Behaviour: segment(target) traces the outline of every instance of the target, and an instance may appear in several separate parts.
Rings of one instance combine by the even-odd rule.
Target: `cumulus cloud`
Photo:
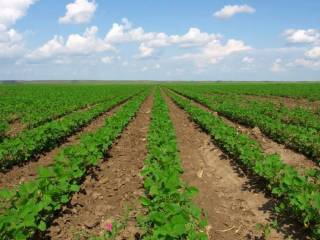
[[[24,47],[23,38],[21,34],[11,27],[20,19],[25,16],[30,6],[36,2],[36,0],[10,0],[12,1],[4,0],[0,0],[0,58],[9,58],[14,57],[20,55],[24,51]]]
[[[25,16],[27,11],[29,7],[37,1],[38,0],[0,0],[0,30],[6,29],[11,26],[15,24],[17,20],[18,20],[24,16]]]
[[[20,33],[13,29],[9,29],[11,30],[4,31],[0,31],[0,58],[9,58],[17,56],[22,52],[24,51],[23,40],[23,39]]]
[[[192,47],[201,46],[206,44],[211,41],[216,40],[221,38],[221,34],[210,34],[205,32],[201,32],[201,30],[193,27],[188,30],[186,34],[182,35],[168,35],[162,32],[147,32],[141,27],[134,28],[132,23],[130,23],[125,17],[121,23],[114,23],[111,28],[108,32],[105,37],[105,41],[111,44],[116,44],[130,42],[136,42],[140,43],[139,48],[139,58],[147,58],[153,56],[158,48],[169,47],[167,46],[177,45],[184,48],[188,47]]]
[[[47,59],[55,57],[101,53],[110,50],[115,50],[119,44],[134,43],[138,44],[138,55],[134,56],[138,59],[151,58],[156,55],[160,48],[171,47],[175,46],[183,49],[190,48],[194,48],[198,53],[187,54],[177,57],[177,59],[193,59],[206,64],[218,62],[227,56],[235,53],[252,49],[240,40],[229,39],[223,44],[221,35],[204,32],[197,28],[191,27],[185,34],[177,35],[169,35],[163,32],[147,32],[141,27],[134,27],[132,23],[128,21],[125,17],[120,23],[114,23],[110,29],[106,34],[104,38],[97,37],[98,27],[89,27],[83,35],[75,34],[71,34],[65,39],[61,36],[56,36],[42,46],[37,49],[26,56],[27,59],[35,60],[42,59]],[[110,63],[111,58],[100,58],[103,63]]]
[[[214,15],[216,18],[225,19],[230,18],[237,14],[241,13],[245,13],[250,14],[256,12],[256,10],[252,7],[248,5],[226,5],[220,10],[214,13]]]
[[[185,59],[186,60],[191,60],[195,61],[198,66],[199,67],[203,67],[209,64],[216,64],[222,60],[226,57],[232,54],[235,54],[240,52],[247,51],[251,49],[251,47],[246,45],[243,41],[233,39],[229,39],[226,43],[227,44],[220,43],[222,42],[218,40],[214,40],[205,45],[201,50],[200,53],[190,53],[184,54],[180,56],[175,57],[174,59],[181,60]]]
[[[305,53],[305,56],[312,58],[320,58],[320,47],[318,46],[315,47],[309,50]]]
[[[279,58],[274,61],[270,70],[273,72],[282,72],[286,71],[286,69],[283,65],[283,60],[280,58]]]
[[[69,35],[66,42],[62,36],[56,36],[42,46],[26,56],[27,59],[42,59],[51,58],[57,56],[65,55],[69,56],[74,55],[85,55],[95,53],[104,52],[109,50],[113,50],[113,47],[102,39],[97,37],[98,27],[94,26],[90,28],[87,28],[83,35],[73,34]]]
[[[75,2],[71,3],[66,6],[66,12],[64,17],[59,18],[59,22],[64,24],[68,24],[70,23],[75,24],[86,23],[90,21],[94,14],[97,8],[97,5],[94,0],[93,1],[85,0],[75,0]]]
[[[283,34],[286,38],[289,43],[302,44],[302,43],[309,44],[311,43],[312,44],[320,43],[320,33],[318,30],[314,29],[306,29],[308,30],[300,29],[287,29]]]

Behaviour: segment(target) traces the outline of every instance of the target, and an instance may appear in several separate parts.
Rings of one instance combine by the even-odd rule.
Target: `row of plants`
[[[245,95],[226,94],[220,95],[222,94],[208,94],[207,96],[213,101],[218,103],[222,101],[230,101],[234,104],[235,102],[242,107],[250,109],[260,114],[264,114],[274,119],[280,120],[284,123],[287,123],[297,125],[301,127],[308,128],[315,128],[319,133],[320,127],[320,119],[318,115],[314,112],[305,108],[301,107],[288,108],[282,104],[276,104],[270,101],[264,101],[256,99],[247,99]],[[200,92],[196,92],[201,95],[201,90]]]
[[[47,122],[82,108],[107,100],[107,98],[122,95],[126,93],[129,88],[131,92],[142,90],[145,87],[132,85],[123,87],[123,85],[109,84],[105,85],[65,84],[20,84],[18,85],[0,85],[0,119],[3,119],[9,123],[14,121],[18,121],[27,128],[33,128],[41,125]]]
[[[242,107],[235,101],[223,101],[220,103],[211,100],[211,98],[206,96],[181,89],[175,91],[206,106],[212,110],[218,112],[219,114],[239,123],[252,127],[258,127],[264,134],[272,139],[308,156],[313,159],[316,163],[320,164],[320,136],[317,130],[303,127],[292,124],[283,123],[280,119],[275,119],[260,113],[253,108]]]
[[[237,160],[248,169],[258,176],[262,177],[268,183],[267,188],[276,196],[279,201],[278,210],[288,212],[293,216],[312,232],[315,238],[320,238],[320,195],[319,186],[308,181],[308,177],[299,175],[297,171],[292,167],[283,163],[279,155],[275,154],[265,154],[257,142],[249,138],[247,135],[241,134],[234,128],[225,123],[221,118],[195,106],[191,101],[183,98],[170,92],[170,96],[174,102],[186,111],[195,122],[201,126],[228,155]]]
[[[118,104],[128,99],[130,93],[129,92],[125,95],[121,96],[100,104],[84,112],[76,112],[71,114],[60,120],[53,121],[45,124],[37,128],[22,132],[16,137],[5,139],[0,145],[0,169],[5,170],[17,164],[19,164],[29,160],[39,154],[49,150],[60,144],[62,142],[69,136],[88,124],[94,119],[106,111]]]
[[[266,96],[268,97],[272,96],[281,97],[286,97],[294,99],[306,99],[311,101],[320,100],[320,85],[318,82],[312,83],[268,83],[254,82],[243,83],[245,82],[238,83],[232,82],[234,83],[219,82],[221,83],[211,83],[183,84],[184,87],[196,90],[200,90],[208,93],[229,94],[235,95],[239,94],[244,95]],[[182,84],[178,85],[182,86]]]
[[[38,173],[37,178],[33,181],[22,184],[16,189],[10,191],[4,188],[0,193],[0,201],[1,205],[0,210],[0,239],[6,240],[17,239],[21,240],[32,239],[40,239],[54,217],[64,205],[70,201],[72,195],[80,190],[81,183],[91,167],[98,165],[105,157],[105,153],[135,115],[145,98],[147,93],[145,92],[135,97],[124,105],[113,115],[107,118],[104,126],[95,132],[83,135],[80,140],[79,144],[66,147],[60,151],[56,158],[53,166],[38,169]]]
[[[180,178],[183,171],[181,165],[178,152],[175,133],[173,125],[170,119],[167,105],[157,89],[155,96],[150,128],[148,134],[148,155],[142,173],[144,180],[145,196],[141,200],[142,205],[147,208],[147,214],[140,217],[139,222],[144,233],[143,239],[192,239],[196,240],[207,239],[207,236],[204,230],[206,223],[199,208],[191,200],[197,192],[196,188],[188,186]]]
[[[2,142],[6,135],[6,133],[8,129],[9,125],[8,124],[5,120],[1,120],[0,118],[0,143]]]

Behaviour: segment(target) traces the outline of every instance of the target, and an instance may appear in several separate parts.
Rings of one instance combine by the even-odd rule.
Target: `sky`
[[[164,0],[160,1],[150,0],[120,0],[116,1],[102,0],[61,0],[57,1],[41,0],[0,0],[0,80],[195,80],[274,81],[313,81],[320,80],[320,0],[271,0],[267,1],[257,0],[235,1],[219,0]]]

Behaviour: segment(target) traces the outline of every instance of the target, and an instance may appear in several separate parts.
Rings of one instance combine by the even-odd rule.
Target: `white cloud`
[[[31,60],[48,59],[55,57],[78,55],[88,55],[96,53],[101,53],[110,50],[114,50],[117,45],[128,43],[138,43],[138,59],[147,58],[151,58],[157,53],[159,48],[162,48],[175,46],[183,48],[190,47],[196,47],[198,53],[188,53],[178,57],[175,59],[194,59],[198,65],[213,64],[218,62],[227,56],[233,54],[251,49],[252,48],[240,40],[228,39],[224,45],[221,41],[223,37],[219,34],[215,34],[204,32],[197,28],[193,27],[188,30],[185,34],[179,35],[169,35],[163,32],[147,32],[141,27],[133,27],[133,24],[125,18],[119,23],[114,23],[103,39],[97,37],[98,27],[89,27],[83,35],[75,34],[69,35],[66,39],[61,36],[56,36],[39,48],[27,55],[26,58]],[[100,57],[101,61],[106,63],[110,62],[108,58],[104,59]]]
[[[300,29],[287,29],[283,34],[286,38],[289,43],[311,43],[316,44],[314,43],[320,42],[320,33],[318,30],[314,29],[306,29],[308,30]]]
[[[129,22],[125,17],[121,23],[114,23],[111,28],[106,35],[105,41],[111,44],[117,44],[131,42],[136,42],[140,43],[139,48],[139,58],[147,58],[152,56],[156,53],[156,49],[170,46],[175,45],[182,47],[191,47],[202,46],[212,41],[217,40],[221,38],[221,34],[210,34],[205,32],[201,32],[201,30],[193,27],[189,29],[187,33],[183,35],[168,35],[162,32],[147,32],[141,27],[133,28],[133,24]]]
[[[312,58],[320,58],[320,46],[316,46],[318,47],[315,47],[309,50],[305,53],[305,56]]]
[[[170,40],[172,43],[181,44],[182,47],[189,47],[202,45],[214,40],[217,40],[221,38],[221,35],[219,34],[209,34],[205,32],[201,32],[201,30],[193,27],[189,29],[189,30],[186,34],[181,36],[177,35],[174,35],[170,37]]]
[[[250,64],[254,62],[256,60],[254,58],[246,56],[246,57],[243,58],[242,61],[244,63]]]
[[[18,20],[23,17],[26,13],[29,7],[37,1],[35,0],[0,0],[0,30],[2,29],[3,30],[15,24],[17,20]]]
[[[25,16],[30,6],[36,2],[36,0],[0,0],[0,58],[11,58],[19,55],[24,52],[24,44],[22,35],[12,28],[9,28],[12,26],[20,19]]]
[[[21,35],[16,30],[12,29],[5,31],[0,31],[0,58],[9,58],[17,56],[24,51],[23,39]]]
[[[101,61],[106,64],[111,64],[113,62],[114,58],[109,56],[108,56],[101,58]]]
[[[94,0],[93,1],[85,0],[75,0],[75,2],[73,3],[68,4],[66,7],[67,12],[66,13],[64,17],[59,18],[59,22],[65,24],[71,23],[75,24],[86,23],[90,21],[94,14],[97,8],[97,5]]]
[[[214,16],[221,19],[225,19],[230,18],[236,14],[241,13],[248,13],[248,14],[256,12],[256,10],[252,7],[248,5],[226,5],[220,10],[214,13]]]
[[[308,68],[314,70],[320,70],[320,61],[309,60],[305,59],[298,59],[293,63],[297,66],[300,66]]]
[[[222,60],[226,57],[232,54],[235,54],[240,52],[247,51],[251,49],[251,47],[246,45],[243,41],[231,39],[229,39],[224,46],[219,40],[215,40],[210,42],[201,49],[200,53],[191,53],[184,54],[180,56],[173,58],[177,60],[182,59],[191,60],[195,61],[198,67],[202,68],[208,65],[209,64],[216,64]]]
[[[282,72],[286,71],[286,69],[283,65],[283,60],[281,58],[277,58],[279,59],[276,59],[272,65],[271,69],[269,69],[273,72]]]
[[[152,56],[152,54],[153,54],[155,50],[154,49],[149,47],[144,44],[146,43],[141,43],[141,45],[139,47],[140,56],[138,57],[142,58],[146,58]]]
[[[64,41],[64,38],[61,36],[56,36],[41,47],[37,49],[27,56],[28,59],[40,59],[51,58],[56,56],[67,55],[69,56],[74,55],[85,55],[113,50],[112,46],[96,36],[98,31],[98,27],[94,26],[90,28],[87,28],[83,35],[76,34],[72,34],[68,36],[67,41]]]

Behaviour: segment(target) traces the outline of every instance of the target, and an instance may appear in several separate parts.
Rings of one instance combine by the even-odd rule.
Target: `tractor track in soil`
[[[129,124],[107,153],[107,160],[103,161],[91,174],[87,176],[81,187],[81,190],[73,196],[69,206],[64,209],[59,217],[54,220],[47,233],[46,239],[60,240],[79,239],[87,239],[89,236],[98,235],[103,232],[105,223],[111,221],[118,221],[123,215],[129,215],[124,229],[121,230],[117,239],[135,239],[136,235],[140,235],[135,218],[138,214],[143,213],[144,210],[140,204],[139,197],[143,195],[144,191],[143,184],[143,179],[140,175],[144,161],[147,156],[147,134],[151,116],[151,112],[153,101],[153,97],[149,96],[141,106],[135,117]],[[127,210],[128,206],[132,210]]]

